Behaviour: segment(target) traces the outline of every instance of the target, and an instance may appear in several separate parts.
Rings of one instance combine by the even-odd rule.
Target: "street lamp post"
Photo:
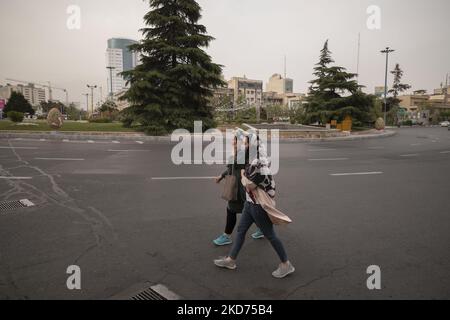
[[[97,87],[97,85],[87,85],[87,86],[91,91],[91,111],[90,115],[92,115],[94,112],[94,89],[98,88]]]
[[[396,51],[392,49],[389,48],[391,47],[386,47],[386,49],[381,51],[381,53],[386,54],[386,60],[385,79],[385,84],[384,103],[384,122],[386,126],[387,116],[387,92],[388,94],[387,85],[388,70],[389,58],[389,53]]]
[[[89,103],[89,93],[85,93],[87,94],[83,94],[83,96],[86,96],[86,110],[88,113]],[[81,106],[80,109],[80,121],[82,120],[81,111]]]
[[[110,98],[112,101],[113,97],[113,70],[117,69],[116,68],[112,66],[108,66],[107,69],[109,69],[110,73]]]

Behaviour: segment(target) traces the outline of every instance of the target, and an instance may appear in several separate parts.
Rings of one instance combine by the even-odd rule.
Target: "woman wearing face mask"
[[[224,246],[233,244],[232,235],[237,223],[237,215],[243,212],[244,204],[246,200],[246,193],[241,181],[241,171],[245,169],[249,161],[249,148],[248,137],[242,132],[238,130],[233,142],[233,155],[228,164],[225,172],[214,180],[219,184],[228,175],[233,175],[236,177],[237,191],[237,199],[228,202],[227,211],[227,216],[225,232],[212,242],[217,246]],[[260,239],[264,238],[264,234],[258,229],[252,236],[253,239]],[[239,140],[244,141],[243,148],[239,151]]]
[[[288,223],[292,222],[286,215],[276,210],[274,201],[275,195],[275,185],[270,168],[269,162],[265,154],[265,150],[260,146],[258,136],[251,142],[257,145],[257,157],[246,169],[241,172],[242,178],[242,182],[246,189],[246,202],[244,207],[242,219],[238,228],[236,241],[228,257],[218,259],[214,261],[215,265],[221,268],[233,270],[237,268],[236,260],[245,240],[246,234],[253,223],[256,224],[268,239],[281,260],[281,263],[276,271],[272,273],[273,277],[281,279],[295,272],[295,269],[289,260],[284,247],[274,230],[274,221],[279,218]],[[270,210],[271,214],[269,217],[268,210]]]

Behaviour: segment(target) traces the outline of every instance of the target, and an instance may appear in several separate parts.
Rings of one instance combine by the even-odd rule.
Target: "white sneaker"
[[[236,263],[234,261],[230,260],[226,257],[224,257],[217,260],[214,260],[214,263],[217,267],[224,268],[231,270],[235,270],[237,267]]]
[[[280,264],[279,268],[275,271],[272,274],[274,278],[280,279],[284,278],[291,274],[295,272],[295,269],[293,265],[289,262],[288,261],[287,265]]]

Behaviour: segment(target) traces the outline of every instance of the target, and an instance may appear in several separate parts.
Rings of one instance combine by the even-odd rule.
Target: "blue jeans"
[[[264,236],[270,241],[272,246],[278,255],[282,263],[286,263],[288,259],[286,252],[282,243],[275,233],[273,224],[268,215],[261,206],[246,201],[244,208],[239,227],[238,227],[236,240],[230,254],[231,259],[236,260],[241,249],[245,241],[246,235],[253,223],[255,223],[259,229],[263,232]]]

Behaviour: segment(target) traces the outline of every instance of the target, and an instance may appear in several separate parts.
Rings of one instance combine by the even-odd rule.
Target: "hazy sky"
[[[389,45],[397,50],[392,56],[391,70],[395,62],[400,63],[405,72],[404,81],[412,85],[414,89],[432,89],[438,87],[450,70],[449,12],[450,0],[231,0],[198,0],[203,9],[202,22],[216,39],[208,50],[215,62],[224,65],[224,77],[241,76],[267,81],[273,73],[283,73],[284,54],[288,61],[288,76],[294,79],[295,92],[307,92],[308,81],[312,79],[312,70],[324,41],[328,38],[335,62],[356,73],[358,32],[361,32],[360,82],[367,87],[367,92],[373,92],[374,86],[384,84],[385,59],[378,51]],[[5,78],[10,78],[38,82],[50,81],[56,86],[69,89],[70,101],[86,101],[81,95],[87,92],[86,83],[103,86],[104,95],[107,94],[107,77],[105,57],[107,39],[113,37],[140,39],[139,29],[143,26],[143,17],[148,9],[148,2],[140,0],[0,0],[0,84],[6,84]],[[69,16],[66,12],[68,5],[78,5],[81,9],[81,30],[68,30],[66,23]],[[369,16],[366,11],[370,5],[378,5],[381,10],[381,30],[368,30],[366,23]],[[64,101],[64,95],[55,91],[55,97]]]

